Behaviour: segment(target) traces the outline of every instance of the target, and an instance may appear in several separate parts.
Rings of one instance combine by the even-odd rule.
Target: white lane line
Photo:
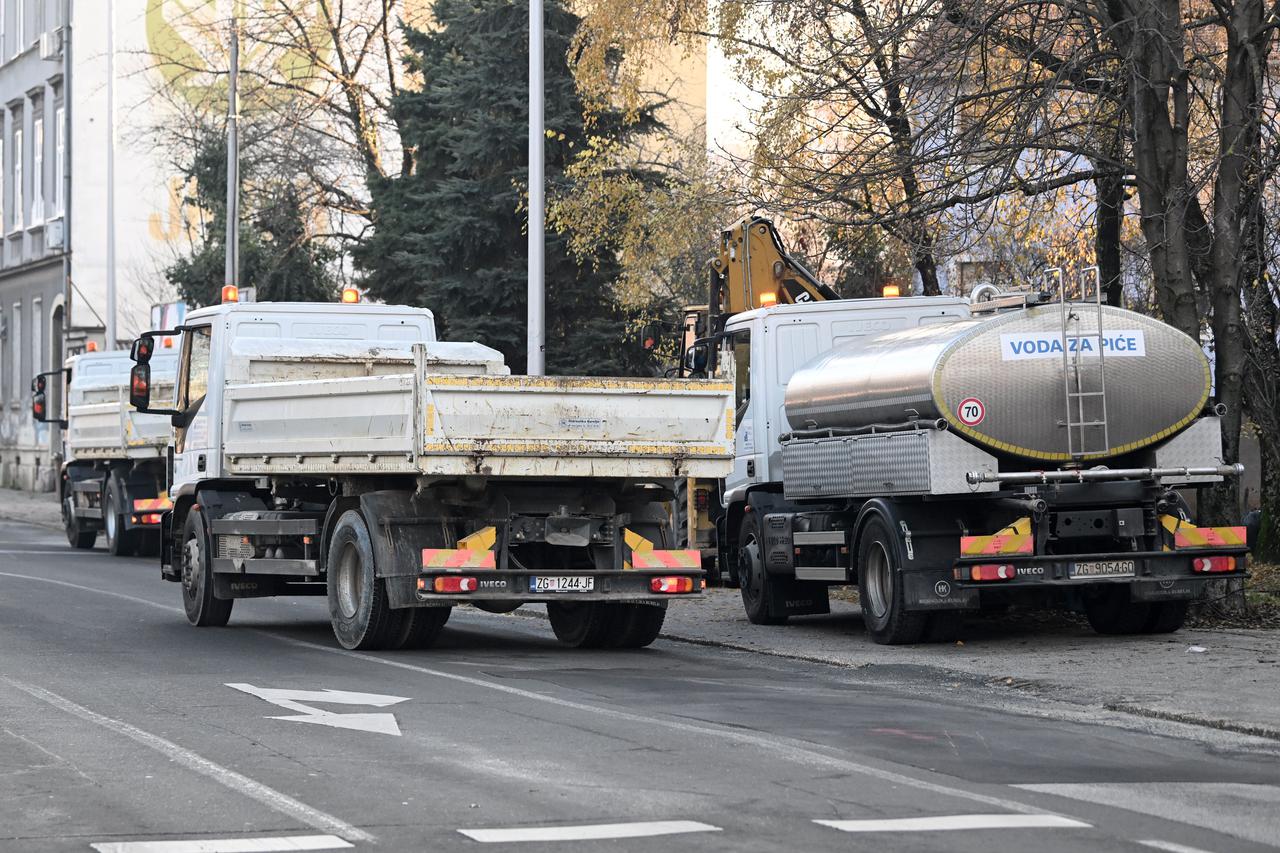
[[[758,734],[708,723],[695,723],[646,715],[621,709],[578,702],[478,678],[420,666],[398,660],[309,642],[263,629],[249,629],[288,645],[351,658],[465,684],[548,704],[623,721],[662,728],[700,737],[715,737],[780,756],[785,760],[813,767],[820,767],[855,773],[888,782],[1009,811],[1033,815],[1057,814],[1044,809],[1012,800],[1005,796],[993,796],[919,779],[892,771],[829,755],[807,747],[803,742],[780,736]],[[182,613],[181,609],[134,596],[41,577],[0,572],[0,576],[50,583],[86,592],[108,596],[171,612]]]
[[[567,826],[549,826],[482,829],[459,829],[459,833],[473,840],[485,843],[569,841],[633,838],[703,832],[719,832],[722,828],[695,821],[652,821],[640,822]]]
[[[171,761],[210,778],[234,792],[251,798],[268,807],[313,828],[337,835],[350,841],[370,842],[375,840],[373,836],[333,816],[318,810],[244,775],[215,763],[170,741],[119,720],[102,715],[48,690],[0,676],[0,680],[21,691],[62,711],[125,736],[163,755]]]
[[[65,551],[53,547],[44,550],[26,549],[0,549],[0,556],[11,555],[39,555],[56,556],[60,557],[65,556],[106,556],[101,552],[97,552],[81,550],[67,550]]]
[[[290,851],[313,851],[351,848],[353,845],[333,835],[302,836],[257,838],[172,840],[168,841],[104,842],[91,844],[92,849],[101,853],[284,853]]]
[[[965,814],[896,819],[836,820],[813,820],[814,823],[849,833],[950,831],[957,830],[1034,828],[1091,828],[1089,823],[1054,815],[1004,814]]]
[[[1156,839],[1148,839],[1146,840],[1137,840],[1138,844],[1171,853],[1210,853],[1210,851]]]

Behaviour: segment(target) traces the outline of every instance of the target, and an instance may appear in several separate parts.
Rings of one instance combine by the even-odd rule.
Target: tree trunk
[[[1120,177],[1111,175],[1101,175],[1095,179],[1097,215],[1095,242],[1095,256],[1099,271],[1099,276],[1107,304],[1123,308],[1123,290],[1121,272],[1121,235],[1124,199],[1124,188]]]

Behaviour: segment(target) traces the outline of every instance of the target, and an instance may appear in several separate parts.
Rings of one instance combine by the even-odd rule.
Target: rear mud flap
[[[1132,583],[1129,587],[1131,601],[1144,602],[1193,599],[1201,593],[1207,581],[1194,578],[1162,578],[1164,579]]]
[[[828,587],[825,583],[800,581],[774,583],[769,608],[774,615],[796,616],[813,615],[822,615],[830,613]]]
[[[904,572],[904,601],[908,610],[976,610],[979,606],[979,595],[977,589],[962,589],[952,581],[952,572],[948,570],[936,571]]]

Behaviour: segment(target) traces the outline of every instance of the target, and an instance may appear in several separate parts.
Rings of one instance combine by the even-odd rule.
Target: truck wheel
[[[221,627],[228,623],[234,602],[232,599],[220,599],[214,596],[209,544],[201,512],[193,509],[187,516],[184,524],[183,543],[180,554],[182,565],[182,593],[185,612],[189,622],[197,627]]]
[[[758,524],[753,513],[748,513],[743,519],[739,533],[737,572],[740,591],[744,609],[751,623],[763,625],[780,625],[787,622],[787,614],[775,614],[769,604],[775,597],[777,581],[769,576],[764,568]]]
[[[92,549],[95,545],[98,534],[96,530],[83,528],[80,521],[75,512],[74,493],[69,491],[63,496],[62,507],[62,513],[66,537],[71,547],[84,550]]]
[[[896,541],[881,518],[873,518],[868,523],[861,536],[858,558],[859,599],[865,626],[874,642],[887,645],[912,644],[920,641],[928,624],[928,613],[907,611],[904,602],[904,584],[897,554]]]
[[[559,641],[576,648],[600,648],[608,644],[614,633],[617,606],[607,602],[547,602],[547,613],[554,633]]]
[[[1110,635],[1134,634],[1143,632],[1151,615],[1152,608],[1149,604],[1130,601],[1128,586],[1106,586],[1086,594],[1084,601],[1086,615],[1093,629],[1099,634]]]
[[[1150,605],[1150,614],[1143,628],[1143,633],[1152,634],[1160,634],[1176,632],[1182,628],[1186,618],[1190,601],[1176,601],[1158,602]]]
[[[103,523],[106,536],[106,543],[108,552],[112,557],[129,556],[133,553],[133,537],[131,532],[126,529],[125,522],[120,510],[114,478],[110,478],[107,483],[105,498],[103,502]]]
[[[632,649],[645,648],[658,638],[664,622],[667,609],[665,604],[631,603],[615,605],[614,629],[608,645],[615,648]]]
[[[390,648],[419,649],[430,648],[438,638],[450,616],[453,607],[418,607],[409,609],[402,614],[399,634],[390,645]]]
[[[374,551],[368,526],[359,510],[348,510],[340,518],[333,531],[327,561],[327,586],[329,609],[333,631],[340,645],[347,649],[373,650],[391,647],[399,639],[405,614],[390,608],[385,582],[376,577]]]

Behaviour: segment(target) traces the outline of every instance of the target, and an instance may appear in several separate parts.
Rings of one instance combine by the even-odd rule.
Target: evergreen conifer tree
[[[436,0],[433,9],[437,28],[430,32],[406,31],[411,67],[424,81],[420,90],[400,92],[392,110],[404,144],[414,152],[413,173],[398,179],[371,179],[374,232],[354,253],[370,294],[388,302],[430,306],[445,337],[454,340],[477,340],[501,351],[514,372],[526,368],[526,275],[527,241],[524,195],[527,184],[527,0]],[[618,274],[617,260],[605,250],[586,260],[573,256],[564,235],[548,233],[546,243],[546,369],[552,374],[614,375],[652,372],[652,354],[644,348],[640,328],[655,306],[624,310],[611,287]],[[581,100],[566,58],[578,21],[558,0],[548,0],[545,10],[545,58],[546,171],[549,183],[564,182],[564,168],[588,142]],[[619,114],[604,115],[592,133],[633,134],[654,126],[650,112],[638,123],[625,123]]]

